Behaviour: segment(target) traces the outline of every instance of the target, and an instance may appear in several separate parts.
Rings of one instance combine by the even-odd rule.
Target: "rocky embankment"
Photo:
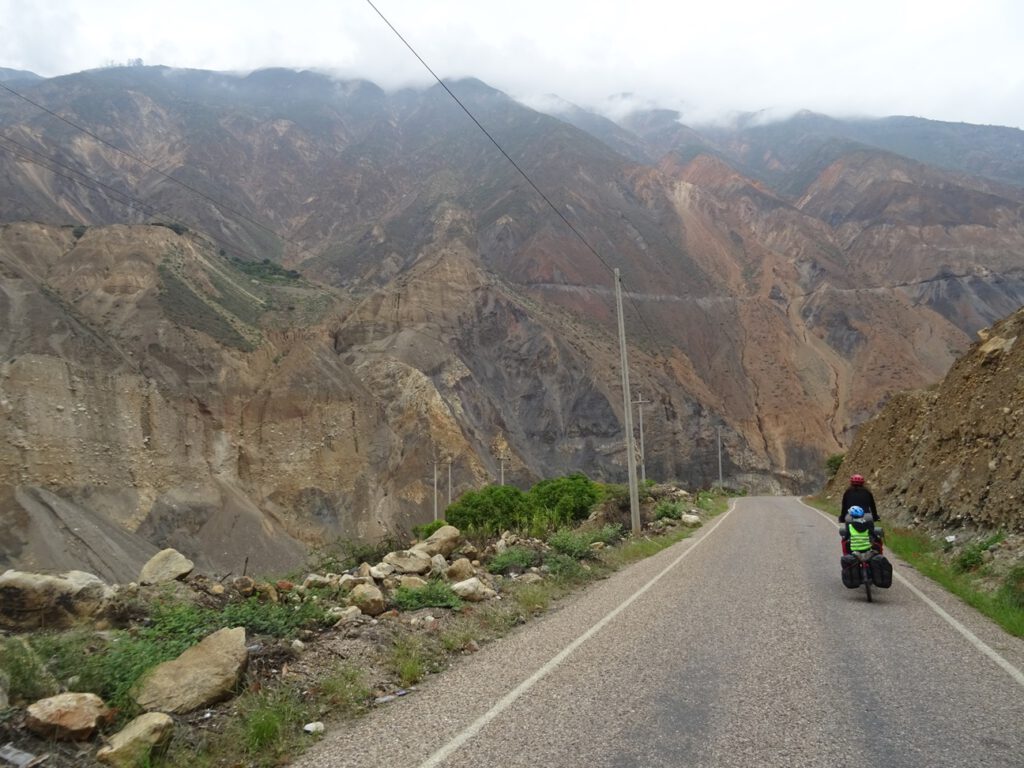
[[[455,527],[445,525],[425,540],[339,573],[319,569],[300,580],[261,580],[246,576],[219,579],[194,572],[194,564],[175,550],[162,550],[145,565],[135,583],[110,586],[93,574],[75,571],[55,575],[8,571],[0,577],[0,647],[10,659],[15,653],[24,656],[23,667],[36,669],[35,696],[26,697],[27,683],[0,665],[0,741],[10,741],[11,761],[51,752],[50,765],[89,765],[95,760],[117,767],[139,765],[153,749],[165,749],[172,738],[185,750],[199,749],[211,730],[223,734],[240,714],[236,696],[287,686],[310,697],[341,660],[365,680],[365,701],[357,702],[359,709],[407,693],[407,682],[383,661],[402,636],[456,637],[444,643],[448,652],[471,653],[487,638],[444,631],[491,603],[506,610],[512,625],[529,617],[514,600],[518,589],[542,585],[553,577],[548,543],[505,532],[500,538],[477,544],[466,540]],[[179,654],[147,670],[131,686],[123,712],[87,689],[78,674],[67,678],[51,673],[36,638],[78,633],[86,655],[115,652],[115,645],[144,635],[160,605],[191,606],[223,616],[243,605],[250,616],[265,609],[286,608],[285,613],[311,617],[292,632],[272,633],[230,625],[210,631]],[[412,593],[442,586],[457,598],[447,606],[413,607],[398,600],[399,592]],[[675,519],[654,520],[648,527],[652,533],[701,524],[699,509]],[[494,566],[511,551],[533,553],[535,565]],[[336,702],[320,705],[315,713],[330,723]],[[310,721],[306,733],[321,733],[324,724]],[[608,545],[596,540],[591,546],[595,554]],[[590,570],[587,557],[572,567]],[[685,501],[685,492],[676,490],[672,499]]]
[[[840,471],[827,490],[832,496],[841,494],[847,476],[854,471],[864,474],[875,491],[883,517],[902,524],[946,530],[959,529],[1024,533],[1024,369],[1024,308],[979,333],[979,339],[953,366],[943,381],[931,389],[906,392],[893,397],[878,416],[861,427]]]

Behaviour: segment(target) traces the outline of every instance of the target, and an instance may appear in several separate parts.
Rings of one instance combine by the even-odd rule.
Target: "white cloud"
[[[844,4],[815,0],[727,0],[669,3],[659,0],[525,0],[502,4],[470,0],[375,0],[376,4],[440,76],[474,76],[520,97],[535,98],[552,93],[585,107],[615,104],[612,94],[630,93],[637,100],[678,108],[703,117],[737,111],[813,109],[834,114],[913,114],[939,119],[1024,126],[1024,5],[1010,0],[928,0],[866,0]],[[122,0],[52,0],[44,4],[0,0],[0,64],[55,75],[133,58],[167,65],[232,70],[274,66],[314,67],[373,80],[386,87],[428,83],[430,77],[364,0],[279,2],[268,0],[179,0],[174,5]]]

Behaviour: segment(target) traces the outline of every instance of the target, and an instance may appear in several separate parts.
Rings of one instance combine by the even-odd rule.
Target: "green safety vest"
[[[870,529],[866,529],[862,532],[857,530],[852,524],[848,524],[848,528],[850,539],[850,549],[855,552],[871,550],[871,542]]]

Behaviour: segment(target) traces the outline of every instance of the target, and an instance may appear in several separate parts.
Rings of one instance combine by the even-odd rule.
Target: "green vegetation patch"
[[[510,547],[494,556],[487,565],[487,569],[490,573],[499,574],[506,574],[512,572],[521,572],[541,564],[541,553],[536,550],[525,547]]]
[[[429,581],[426,586],[417,588],[399,587],[394,591],[392,598],[396,606],[402,611],[411,611],[429,607],[442,607],[457,610],[462,607],[462,600],[453,591],[447,583],[440,581]]]
[[[159,294],[159,301],[168,318],[179,325],[199,331],[225,345],[245,351],[251,351],[254,347],[222,314],[218,312],[205,301],[181,278],[172,271],[168,266],[161,264],[159,268],[162,288]]]
[[[490,486],[478,491],[469,491],[446,510],[445,518],[457,527],[473,535],[496,535],[505,530],[513,530],[537,537],[542,537],[553,531],[585,519],[593,507],[602,497],[602,487],[581,474],[541,481],[526,494],[513,486]]]
[[[270,283],[291,284],[299,281],[302,277],[301,273],[293,269],[288,269],[266,258],[261,261],[247,261],[233,256],[230,261],[235,268],[251,278]]]

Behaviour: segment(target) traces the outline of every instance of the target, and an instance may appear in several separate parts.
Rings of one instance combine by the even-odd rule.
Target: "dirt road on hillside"
[[[837,525],[793,498],[747,498],[695,536],[592,587],[540,621],[533,622],[424,685],[421,690],[352,724],[338,725],[297,764],[303,766],[702,766],[710,767],[879,765],[904,768],[1023,766],[1024,757],[1024,645],[897,562],[895,585],[868,604],[862,590],[846,590],[839,581]]]

